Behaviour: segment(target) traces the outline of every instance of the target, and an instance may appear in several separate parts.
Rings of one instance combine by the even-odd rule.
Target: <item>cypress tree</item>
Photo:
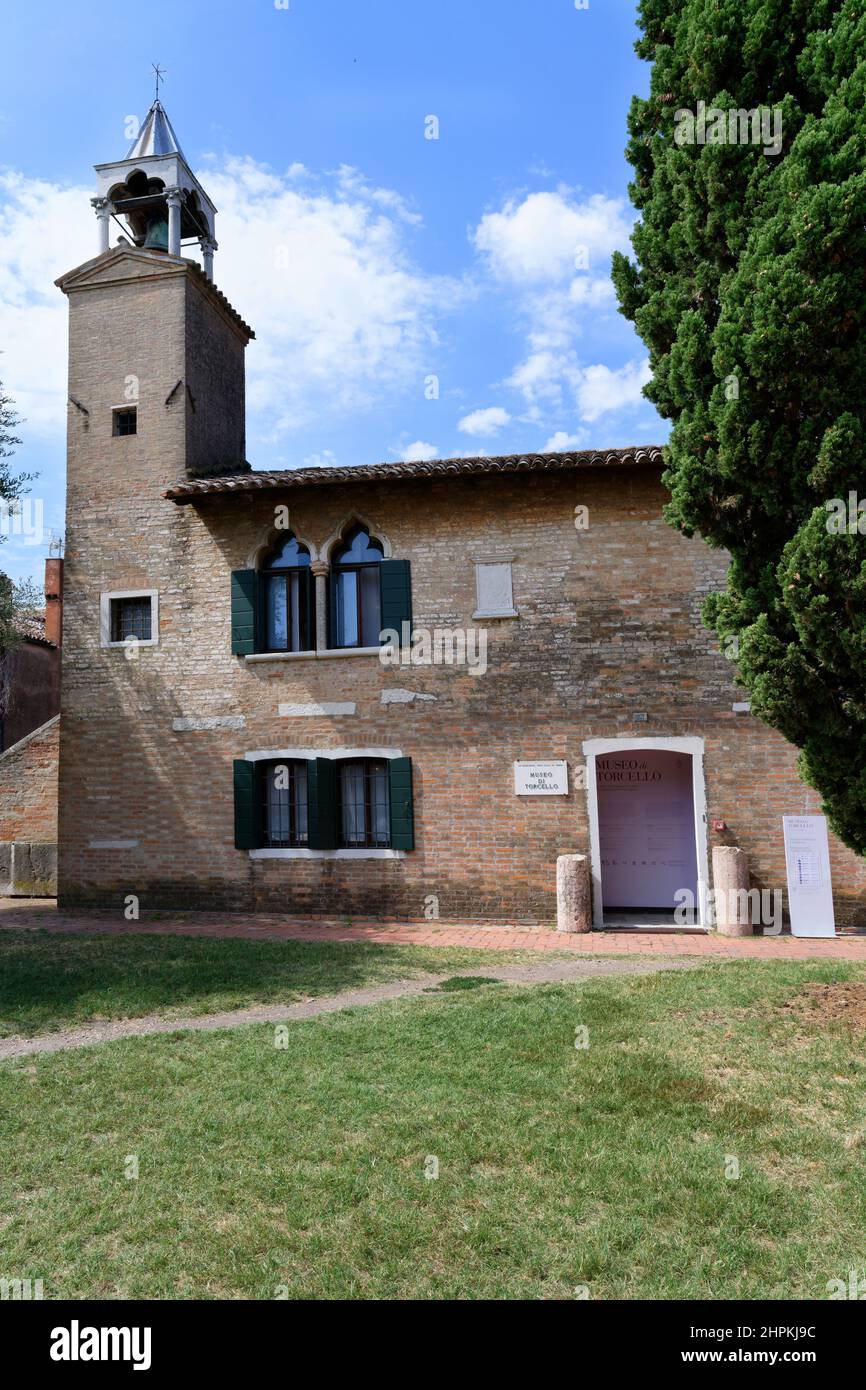
[[[866,14],[862,0],[642,0],[637,52],[652,63],[650,97],[631,103],[627,155],[636,173],[629,192],[642,217],[633,235],[634,261],[617,253],[612,272],[621,310],[648,346],[653,377],[645,393],[673,424],[666,452],[667,520],[677,529],[731,553],[726,591],[710,596],[703,611],[750,696],[752,711],[798,746],[800,774],[819,791],[832,828],[859,854],[866,853],[866,341]],[[765,109],[766,121],[757,144],[732,140],[732,116]],[[723,113],[724,121],[707,118],[701,144],[700,110]]]

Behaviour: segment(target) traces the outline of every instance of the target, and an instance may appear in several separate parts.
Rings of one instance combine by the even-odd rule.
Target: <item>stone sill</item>
[[[267,848],[247,851],[251,860],[280,859],[351,860],[366,859],[384,860],[389,859],[403,859],[407,852],[391,849],[364,848],[360,849],[343,849],[323,851],[300,848]]]
[[[377,647],[333,649],[325,649],[316,651],[260,653],[250,654],[244,657],[245,662],[254,663],[281,661],[292,661],[341,658],[379,656],[383,648]]]
[[[472,619],[474,621],[481,619],[515,619],[520,617],[518,610],[512,610],[508,611],[491,612],[477,611],[473,612]]]

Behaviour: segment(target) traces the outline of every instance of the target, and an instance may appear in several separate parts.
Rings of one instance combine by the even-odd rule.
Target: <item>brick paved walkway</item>
[[[743,959],[794,959],[823,958],[866,962],[866,936],[844,936],[833,939],[805,939],[788,936],[732,939],[711,934],[613,931],[574,935],[560,934],[547,928],[468,921],[457,923],[387,921],[376,919],[307,919],[267,914],[229,914],[202,912],[144,912],[139,922],[127,922],[120,911],[94,910],[72,913],[58,911],[52,900],[0,899],[0,929],[53,931],[63,933],[130,933],[370,943],[400,945],[477,947],[489,949],[572,952],[588,955],[704,956]]]

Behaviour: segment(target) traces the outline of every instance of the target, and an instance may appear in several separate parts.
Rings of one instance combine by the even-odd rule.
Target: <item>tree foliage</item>
[[[633,235],[634,261],[617,254],[612,272],[621,308],[648,346],[653,377],[645,392],[673,426],[666,453],[669,523],[731,553],[727,590],[708,599],[704,617],[734,656],[753,711],[800,748],[800,774],[818,789],[833,829],[856,851],[866,854],[866,465],[866,7],[861,0],[642,0],[638,53],[652,63],[650,97],[631,103],[627,154],[635,172],[630,195],[642,215]],[[699,100],[717,110],[774,108],[782,115],[782,149],[774,156],[760,144],[676,142],[678,110],[696,111]]]
[[[0,382],[0,521],[10,516],[8,508],[3,506],[20,498],[25,486],[31,479],[31,475],[13,473],[9,460],[20,441],[14,432],[20,421],[14,410],[12,401]],[[16,644],[20,637],[15,625],[15,618],[31,604],[32,594],[29,585],[16,585],[0,571],[0,652]],[[5,539],[3,532],[5,528],[0,524],[0,540]]]

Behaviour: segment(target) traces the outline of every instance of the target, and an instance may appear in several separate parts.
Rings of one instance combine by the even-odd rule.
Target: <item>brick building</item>
[[[20,641],[8,650],[0,649],[0,754],[56,715],[60,708],[60,653],[62,618],[62,585],[63,559],[52,557],[45,561],[45,606],[43,611],[22,615],[18,620]]]
[[[45,608],[19,619],[20,641],[6,651],[0,650],[0,896],[51,896],[56,890],[60,676],[62,617],[63,559],[53,556],[45,562]]]
[[[782,814],[817,809],[817,797],[796,777],[794,748],[750,715],[699,613],[703,596],[723,582],[727,559],[664,525],[661,451],[642,448],[264,473],[252,471],[244,458],[244,349],[253,333],[212,282],[213,221],[158,102],[127,160],[100,168],[101,254],[58,280],[70,303],[68,498],[60,778],[60,896],[63,904],[120,904],[132,892],[144,905],[550,922],[554,917],[556,855],[573,850],[591,855],[595,920],[669,921],[676,889],[692,888],[699,903],[713,842],[747,849],[756,886],[784,888]],[[866,865],[831,839],[838,920],[863,916]],[[133,238],[108,249],[107,217],[124,212]],[[181,254],[183,236],[199,237],[206,271]]]

